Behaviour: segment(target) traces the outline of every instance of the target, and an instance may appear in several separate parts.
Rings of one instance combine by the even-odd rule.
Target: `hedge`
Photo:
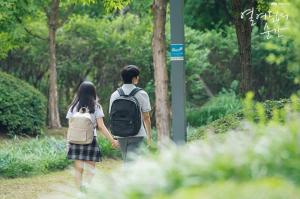
[[[19,134],[20,135],[37,135],[42,133],[42,129],[45,125],[47,107],[46,104],[46,98],[37,90],[24,81],[6,73],[0,71],[0,130],[5,133],[11,136]]]

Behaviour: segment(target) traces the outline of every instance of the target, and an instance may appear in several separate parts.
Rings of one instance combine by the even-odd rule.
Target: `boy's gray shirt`
[[[142,90],[135,94],[135,96],[139,103],[141,109],[141,113],[148,112],[152,111],[151,110],[151,106],[149,97],[147,93],[143,90]],[[123,84],[122,87],[121,87],[126,95],[129,95],[132,90],[137,87],[133,84]],[[143,114],[141,114],[142,116],[142,123],[141,128],[138,134],[135,136],[133,137],[147,137],[147,134],[145,128],[143,124]],[[115,100],[120,96],[117,90],[111,95],[109,109],[109,114],[110,112],[112,103]]]

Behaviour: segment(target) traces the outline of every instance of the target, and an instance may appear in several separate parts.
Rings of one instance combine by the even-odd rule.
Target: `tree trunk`
[[[154,0],[152,7],[154,17],[153,28],[152,48],[153,54],[154,73],[155,85],[155,107],[156,117],[156,125],[158,137],[158,142],[161,143],[169,140],[170,134],[170,110],[168,92],[168,74],[166,64],[166,41],[165,34],[166,14],[167,0]]]
[[[50,65],[49,67],[50,71],[49,80],[49,102],[48,100],[49,126],[51,128],[59,128],[62,126],[61,125],[58,108],[58,101],[57,80],[56,59],[56,32],[58,25],[58,16],[60,0],[52,0],[51,5],[51,7],[49,13],[47,14],[48,18],[49,40]]]
[[[247,17],[243,19],[241,18],[241,14],[244,10],[242,9],[250,9],[255,6],[254,5],[254,0],[249,0],[246,6],[248,7],[243,7],[242,2],[242,0],[232,0],[232,6],[234,18],[234,21],[238,43],[240,60],[241,74],[241,92],[244,94],[252,89],[252,70],[251,49],[251,36],[252,28],[250,20]]]

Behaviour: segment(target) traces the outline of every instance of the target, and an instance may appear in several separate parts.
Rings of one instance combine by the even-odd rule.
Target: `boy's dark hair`
[[[128,65],[124,67],[121,72],[121,76],[124,84],[130,84],[132,83],[132,79],[135,77],[139,76],[140,72],[140,70],[137,66],[133,65]]]

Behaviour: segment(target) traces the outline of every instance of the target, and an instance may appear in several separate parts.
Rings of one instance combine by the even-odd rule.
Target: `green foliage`
[[[297,198],[300,194],[298,187],[292,184],[285,179],[277,178],[263,178],[265,179],[256,180],[248,182],[237,183],[232,181],[220,182],[210,184],[198,187],[190,188],[182,188],[177,191],[171,195],[159,196],[152,197],[154,199],[186,199],[184,198],[195,199],[203,198],[208,199],[251,199],[254,197],[257,199],[293,199]]]
[[[279,3],[286,3],[284,7],[281,9],[284,9],[284,12],[288,12],[289,18],[287,22],[287,27],[289,27],[284,30],[284,34],[286,34],[289,38],[293,39],[295,46],[295,50],[296,60],[293,61],[293,60],[289,62],[289,68],[293,73],[297,75],[296,81],[299,85],[300,79],[300,64],[299,66],[300,60],[300,55],[299,51],[300,47],[300,41],[299,37],[300,29],[299,21],[300,13],[299,15],[300,5],[300,1],[298,0],[286,0],[284,1],[276,1]]]
[[[152,9],[153,0],[144,0],[140,1],[131,1],[130,5],[129,3],[130,9],[130,13],[135,14],[141,17],[150,17],[148,16],[152,14]]]
[[[273,99],[288,98],[292,93],[297,91],[298,87],[294,84],[294,80],[297,75],[289,69],[290,63],[296,61],[296,51],[293,40],[289,38],[285,37],[280,37],[274,36],[269,39],[262,37],[258,29],[254,29],[252,36],[252,57],[254,80],[255,94],[258,99],[262,101],[269,99]]]
[[[57,32],[57,60],[59,103],[59,109],[62,120],[66,126],[65,116],[67,107],[72,100],[75,92],[80,82],[86,79],[93,81],[96,85],[100,101],[106,113],[108,108],[108,100],[111,94],[119,85],[121,81],[119,72],[124,65],[131,64],[137,64],[142,70],[140,87],[146,87],[153,99],[153,80],[153,75],[151,43],[152,28],[151,19],[148,15],[141,19],[137,16],[129,14],[111,19],[88,16],[78,14],[70,16],[68,21]],[[47,40],[41,40],[27,35],[25,40],[28,40],[22,49],[15,50],[9,54],[9,61],[0,61],[2,70],[6,71],[32,84],[36,87],[46,96],[48,95],[48,47]],[[34,20],[30,19],[26,20],[27,27],[42,37],[47,37],[47,28],[45,15],[37,12],[38,18]],[[84,8],[76,4],[75,8],[76,12],[82,13]],[[92,4],[95,11],[100,4]]]
[[[259,123],[264,124],[271,119],[275,121],[282,122],[284,117],[283,110],[286,104],[291,103],[291,100],[287,99],[275,100],[277,101],[268,100],[261,104],[262,103],[253,102],[252,100],[254,96],[250,93],[249,93],[244,101],[243,105],[243,109],[235,113],[229,114],[208,124],[196,129],[194,129],[188,133],[188,141],[193,141],[201,139],[208,136],[206,135],[210,132],[218,134],[221,133],[225,133],[231,130],[237,129],[241,126],[241,122],[246,118],[250,121],[258,122]],[[259,107],[257,112],[257,106]]]
[[[121,158],[121,154],[120,149],[114,149],[111,144],[109,140],[108,140],[103,137],[99,137],[98,135],[98,143],[101,151],[101,155],[102,154],[104,158],[111,158],[116,159]]]
[[[224,88],[228,90],[232,89],[238,93],[239,87],[239,83],[241,79],[241,70],[239,66],[239,60],[236,33],[234,27],[226,27],[222,29],[207,30],[202,32],[188,28],[186,28],[186,51],[187,97],[192,104],[200,105],[208,99],[208,94],[205,88],[205,84],[213,94],[218,93]],[[269,39],[265,39],[260,33],[258,29],[254,28],[252,35],[252,52],[253,78],[253,85],[256,92],[256,98],[262,101],[269,99],[273,99],[288,98],[292,93],[297,91],[298,86],[294,84],[295,73],[290,70],[291,63],[294,63],[296,59],[296,50],[292,38],[281,38],[273,37]]]
[[[208,133],[212,133],[211,132],[216,134],[225,133],[229,131],[230,130],[238,128],[240,126],[242,119],[243,121],[243,116],[242,112],[236,112],[238,113],[229,114],[208,124],[195,129],[192,131],[188,132],[188,134],[187,138],[189,142],[201,139],[205,137],[207,137]]]
[[[239,66],[239,57],[235,29],[232,27],[225,27],[222,29],[207,30],[202,32],[188,28],[186,28],[186,49],[187,99],[193,104],[200,105],[208,99],[208,94],[205,88],[205,84],[213,94],[218,93],[224,88],[228,90],[232,88],[237,92],[239,89],[239,83],[241,79],[241,70]],[[252,35],[252,54],[253,76],[253,85],[256,92],[256,98],[262,101],[269,99],[273,99],[288,98],[292,93],[297,91],[298,87],[294,82],[297,73],[291,70],[292,66],[291,63],[297,63],[297,51],[295,48],[295,44],[291,38],[273,36],[269,39],[264,38],[260,33],[258,28],[254,28]]]
[[[6,140],[0,143],[0,177],[8,178],[25,177],[35,175],[39,175],[47,173],[54,171],[62,170],[68,167],[73,161],[67,160],[66,149],[66,141],[61,138],[56,138],[50,137],[22,139],[16,137],[10,140]],[[119,149],[113,149],[109,141],[102,137],[98,139],[98,143],[104,158],[112,158],[117,159],[121,158],[121,154]]]
[[[186,28],[186,60],[187,88],[187,98],[192,104],[200,105],[207,99],[208,95],[204,88],[204,82],[212,93],[219,93],[224,88],[230,90],[235,83],[237,78],[233,71],[239,70],[233,65],[237,60],[237,54],[238,52],[237,47],[235,29],[228,27],[223,30],[215,30],[200,32],[187,27]]]
[[[140,87],[145,87],[148,82],[152,77],[151,36],[151,22],[150,18],[140,19],[136,16],[128,14],[129,15],[117,17],[112,20],[108,19],[97,19],[86,16],[74,15],[70,18],[69,22],[65,24],[58,36],[58,59],[62,60],[59,64],[58,72],[60,81],[59,85],[66,90],[61,95],[68,104],[72,100],[74,92],[80,82],[85,79],[89,79],[95,83],[100,97],[100,101],[106,113],[108,106],[108,100],[112,92],[119,86],[120,80],[120,71],[122,67],[128,64],[134,64],[139,66],[142,70]]]
[[[284,122],[286,117],[285,112],[286,105],[291,103],[293,105],[299,102],[299,99],[293,95],[291,99],[284,99],[276,101],[265,101],[264,103],[256,102],[253,101],[254,96],[254,92],[248,92],[244,101],[244,107],[243,114],[246,120],[254,122],[257,122],[261,124],[265,124],[268,121],[273,119],[274,121],[279,122]],[[296,109],[297,111],[297,107],[293,107],[295,111]]]
[[[95,82],[104,110],[107,116],[108,100],[110,95],[120,83],[120,78],[119,74],[121,67],[127,64],[137,64],[142,70],[141,87],[145,87],[154,103],[154,86],[151,41],[152,35],[151,0],[136,1],[110,0],[103,1],[85,0],[70,0],[60,2],[60,26],[57,31],[57,60],[59,103],[59,109],[62,122],[66,125],[65,116],[66,110],[74,95],[76,89],[82,80],[88,79]],[[185,5],[186,28],[185,26],[187,96],[188,102],[191,106],[200,107],[209,100],[208,89],[215,95],[224,89],[233,90],[238,94],[241,73],[235,29],[230,22],[230,4],[223,1],[202,1],[188,0]],[[47,38],[48,31],[47,24],[47,18],[42,7],[49,6],[49,1],[39,1],[33,0],[23,1],[10,0],[0,3],[0,44],[0,69],[25,80],[41,91],[44,95],[48,95],[48,68],[49,62]],[[287,38],[278,38],[274,37],[268,40],[264,39],[256,27],[253,31],[252,39],[253,82],[256,99],[261,100],[286,98],[299,88],[293,83],[299,68],[297,56],[298,49],[297,34],[297,0],[291,0],[293,3],[291,11],[291,19]],[[264,11],[269,8],[269,0],[259,2],[259,6],[265,6]],[[115,10],[111,13],[105,13],[105,8]],[[15,19],[15,15],[21,18],[21,23]],[[26,33],[25,27],[33,34]],[[167,26],[167,38],[169,38],[169,31]],[[39,38],[34,35],[45,38],[45,40]]]
[[[107,11],[120,10],[129,4],[132,0],[104,0],[104,4],[107,10]]]
[[[15,139],[7,141],[0,145],[0,177],[10,178],[23,177],[47,173],[52,171],[61,170],[67,167],[72,162],[67,159],[66,154],[66,150],[65,141],[47,137],[40,139],[37,138],[28,140],[26,139],[18,140],[20,139]]]
[[[262,13],[265,13],[269,11],[271,6],[271,3],[275,1],[273,0],[257,0],[257,10]]]
[[[9,34],[4,32],[0,32],[0,44],[1,42],[0,51],[0,58],[4,58],[6,57],[8,52],[16,47],[16,46],[12,40],[12,39]]]
[[[75,3],[89,4],[95,3],[96,0],[69,0],[66,2]]]
[[[246,95],[246,97],[244,101],[244,110],[245,118],[248,120],[252,120],[255,116],[255,112],[253,99],[254,97],[254,93],[252,92],[248,92]]]
[[[194,188],[199,191],[205,187],[216,184],[232,183],[240,186],[241,190],[231,191],[235,188],[225,187],[221,190],[222,198],[238,198],[242,196],[250,198],[254,195],[246,195],[255,189],[257,194],[263,193],[265,195],[258,197],[271,196],[282,198],[281,196],[292,198],[298,192],[297,188],[300,184],[300,165],[299,130],[300,126],[299,119],[299,99],[294,98],[293,102],[286,105],[286,114],[289,118],[283,123],[278,123],[272,119],[263,124],[250,123],[246,122],[243,128],[232,131],[222,135],[211,135],[205,139],[200,140],[181,147],[169,146],[165,148],[155,157],[142,157],[136,161],[116,171],[110,176],[95,182],[95,186],[91,187],[91,199],[100,197],[105,198],[125,199],[128,198],[138,198],[142,199],[155,198],[163,195],[168,198],[174,196],[183,189],[188,190]],[[112,183],[118,191],[110,189]],[[255,185],[242,187],[250,183]],[[97,186],[102,181],[102,187]],[[217,192],[215,194],[209,193],[213,196],[216,196]],[[292,107],[298,107],[294,110]],[[206,193],[204,189],[202,194]],[[191,194],[191,198],[195,197]]]
[[[42,129],[45,125],[46,113],[47,108],[46,104],[46,100],[44,96],[38,91],[27,83],[23,81],[5,73],[0,72],[0,126],[2,130],[10,135],[22,134],[33,135],[41,134]]]
[[[229,24],[231,19],[230,12],[230,3],[226,3],[225,1],[217,1],[197,0],[186,0],[185,3],[185,20],[188,26],[199,30],[210,29],[216,28],[221,26],[227,25]]]
[[[7,0],[5,1],[1,1],[0,4],[0,55],[0,59],[5,58],[6,58],[9,51],[19,48],[23,44],[22,39],[23,41],[23,35],[21,31],[20,30],[20,25],[18,21],[19,19],[23,17],[28,13],[30,12],[32,6],[28,6],[27,1],[23,0]]]
[[[194,108],[190,108],[187,112],[187,120],[189,125],[196,127],[202,126],[218,119],[223,117],[228,114],[234,113],[240,111],[242,107],[242,104],[238,97],[232,92],[227,93],[227,92],[220,94],[209,101],[198,109]]]

